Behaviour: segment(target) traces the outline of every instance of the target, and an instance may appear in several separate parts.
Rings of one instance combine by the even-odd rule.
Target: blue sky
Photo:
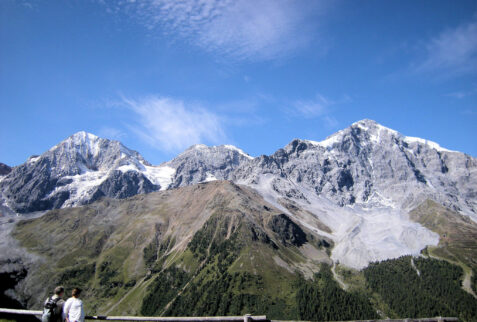
[[[154,165],[168,160],[192,144],[234,144],[252,155],[269,154],[296,138],[320,140],[360,119],[369,118],[409,136],[416,136],[435,141],[444,147],[477,156],[477,1],[366,1],[356,0],[342,1],[222,0],[182,1],[2,0],[0,4],[0,161],[14,166],[22,163],[32,154],[39,154],[75,132],[82,130],[121,141],[127,146],[138,151]]]

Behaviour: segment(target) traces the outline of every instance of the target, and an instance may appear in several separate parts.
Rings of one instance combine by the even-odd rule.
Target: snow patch
[[[340,142],[341,142],[342,137],[341,132],[343,131],[340,131],[335,134],[329,137],[324,140],[319,142],[317,141],[306,140],[306,142],[307,142],[315,146],[320,146],[325,148],[330,149],[336,144]]]
[[[411,144],[415,143],[425,145],[438,151],[449,152],[454,152],[456,151],[449,150],[442,147],[438,144],[432,141],[416,137],[410,137],[406,136],[402,139],[406,142]]]
[[[152,183],[156,185],[160,185],[160,190],[166,190],[172,182],[177,169],[167,166],[163,165],[159,166],[150,166],[144,165],[145,171],[144,169],[143,173]]]
[[[123,165],[117,168],[117,170],[121,171],[121,172],[125,173],[129,171],[139,171],[135,165],[133,164],[125,164],[127,165]]]
[[[70,193],[70,197],[66,200],[62,206],[62,208],[78,206],[82,204],[84,200],[88,200],[93,192],[103,181],[107,179],[107,171],[89,171],[89,172],[72,176],[67,176],[63,177],[63,181],[64,180],[72,179],[72,182],[64,186],[58,187],[50,193],[48,197],[50,197],[61,191],[68,190]]]
[[[201,181],[204,182],[209,182],[218,180],[214,175],[209,172],[206,172],[206,176],[205,180]]]
[[[34,157],[30,157],[27,161],[27,163],[33,163],[37,162],[40,158],[40,156],[36,156]]]

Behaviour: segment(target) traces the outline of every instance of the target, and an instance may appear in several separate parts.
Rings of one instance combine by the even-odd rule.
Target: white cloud
[[[336,128],[339,124],[337,120],[333,116],[333,106],[339,105],[351,102],[351,98],[347,95],[345,95],[339,99],[331,99],[321,94],[317,94],[314,99],[304,100],[297,100],[290,104],[291,107],[286,110],[292,115],[309,119],[319,118],[328,128]]]
[[[321,94],[317,94],[314,99],[306,100],[297,100],[290,105],[292,106],[291,110],[293,114],[308,118],[323,117],[328,116],[327,123],[331,124],[333,122],[329,115],[332,111],[331,106],[339,105],[351,102],[351,98],[347,95],[345,95],[338,99],[331,99]]]
[[[102,127],[99,131],[98,134],[100,137],[116,140],[124,139],[123,138],[127,136],[126,135],[124,132],[118,129],[110,127],[104,126],[106,127]]]
[[[266,60],[284,56],[307,44],[314,35],[310,26],[317,24],[318,18],[310,19],[310,14],[323,10],[325,6],[324,2],[305,2],[286,0],[149,0],[133,2],[122,1],[112,7],[106,2],[108,12],[125,12],[131,17],[135,18],[153,32],[159,32],[173,36],[177,36],[190,42],[209,52],[216,53],[241,60]]]
[[[457,75],[468,74],[477,72],[477,20],[475,19],[469,23],[462,24],[455,28],[446,30],[428,41],[424,46],[426,57],[421,63],[416,66],[416,71],[421,72],[435,72],[433,71],[444,72],[449,76]]]
[[[328,128],[336,128],[339,124],[339,123],[334,117],[330,116],[325,116],[324,115],[323,120]]]
[[[315,99],[311,100],[298,100],[293,103],[293,107],[295,112],[307,118],[313,118],[319,116],[323,116],[329,112],[329,107],[335,104],[335,102],[327,98],[320,94],[318,94]]]
[[[154,96],[136,101],[137,100],[124,99],[124,103],[136,114],[138,125],[131,126],[131,129],[149,144],[157,148],[171,152],[181,151],[194,144],[203,143],[218,143],[224,141],[226,137],[221,118],[217,115],[199,106],[192,104],[186,104],[184,101],[166,97],[160,97]]]

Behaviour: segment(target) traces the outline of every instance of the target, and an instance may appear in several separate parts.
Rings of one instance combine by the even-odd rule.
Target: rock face
[[[7,165],[3,163],[0,163],[0,176],[6,175],[11,172],[12,168]]]
[[[303,197],[303,191],[296,186],[302,187],[317,196],[323,197],[340,206],[358,205],[365,208],[373,208],[377,206],[391,206],[409,209],[413,208],[429,197],[454,210],[461,211],[477,220],[477,159],[461,153],[447,150],[432,142],[404,136],[397,132],[382,126],[371,120],[363,120],[321,142],[302,140],[294,140],[284,148],[279,150],[270,156],[263,156],[255,159],[249,164],[245,164],[234,172],[234,180],[253,184],[272,174],[275,187],[283,195],[299,198]]]
[[[304,244],[308,241],[305,232],[285,214],[280,214],[270,219],[269,226],[273,232],[280,236],[281,242],[286,245],[302,246]]]
[[[320,142],[296,139],[272,155],[253,158],[234,146],[215,146],[195,145],[172,160],[158,166],[152,166],[136,152],[128,149],[118,142],[102,139],[84,132],[77,133],[38,157],[32,157],[24,164],[13,169],[8,175],[0,177],[0,191],[3,202],[0,206],[22,213],[87,204],[102,197],[123,198],[142,193],[181,187],[214,180],[228,180],[254,188],[270,203],[308,229],[333,240],[335,245],[332,255],[333,259],[352,267],[361,268],[371,261],[397,257],[406,254],[418,254],[426,245],[436,245],[439,239],[438,235],[409,219],[408,212],[429,199],[477,222],[477,159],[459,152],[446,150],[435,143],[421,139],[408,137],[370,120],[362,120]]]
[[[227,180],[231,178],[234,170],[240,166],[253,158],[246,154],[242,150],[230,145],[225,145],[209,147],[205,145],[200,144],[191,147],[172,160],[165,164],[177,170],[176,171],[170,186],[172,188],[180,187],[197,183],[215,180]]]
[[[88,203],[102,196],[122,198],[131,196],[140,193],[145,193],[160,189],[160,185],[153,184],[144,173],[134,172],[137,168],[145,170],[152,167],[144,160],[140,154],[125,147],[119,142],[103,139],[85,132],[79,132],[68,138],[40,156],[32,157],[25,163],[13,169],[0,183],[0,189],[11,208],[16,211],[22,213],[45,210]]]

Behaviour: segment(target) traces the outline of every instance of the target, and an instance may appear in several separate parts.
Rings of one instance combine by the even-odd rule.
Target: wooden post
[[[251,316],[250,314],[246,314],[244,317],[244,322],[251,322],[252,320]]]

